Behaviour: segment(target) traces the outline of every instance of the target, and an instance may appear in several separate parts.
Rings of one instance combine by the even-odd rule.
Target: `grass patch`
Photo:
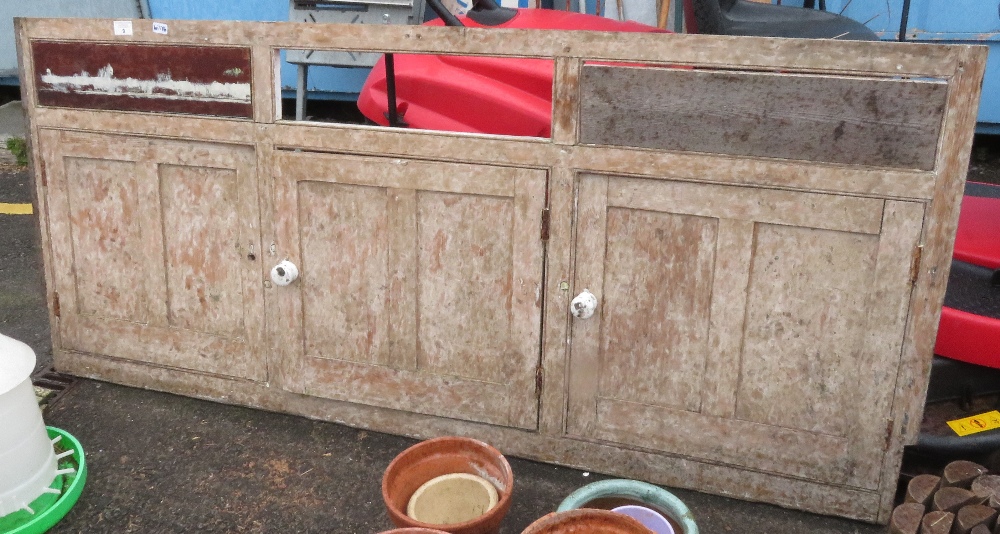
[[[13,137],[6,140],[6,148],[14,155],[17,165],[21,167],[27,166],[28,162],[28,149],[26,140],[23,138]]]

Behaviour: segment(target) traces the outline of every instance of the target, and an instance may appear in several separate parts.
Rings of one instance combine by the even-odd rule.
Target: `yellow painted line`
[[[33,213],[33,209],[32,204],[28,203],[24,204],[0,203],[0,214],[17,215],[28,215]]]

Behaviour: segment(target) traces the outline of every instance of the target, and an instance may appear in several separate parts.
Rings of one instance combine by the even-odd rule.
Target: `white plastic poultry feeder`
[[[59,471],[57,466],[58,460],[45,427],[30,378],[36,361],[34,352],[28,345],[0,334],[0,425],[0,517],[22,510],[33,514],[29,505],[44,493],[59,492],[49,488]]]

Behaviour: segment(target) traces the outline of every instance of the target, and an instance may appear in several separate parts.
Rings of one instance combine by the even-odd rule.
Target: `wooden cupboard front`
[[[256,160],[253,148],[46,129],[40,132],[37,145],[45,153],[53,250],[51,290],[56,293],[60,348],[258,381],[266,380],[263,344],[263,287],[259,284],[260,246]]]
[[[984,53],[968,47],[631,34],[624,35],[437,28],[345,26],[334,32],[303,25],[177,21],[165,37],[135,20],[135,35],[118,40],[109,21],[55,20],[18,21],[24,99],[28,108],[56,366],[79,375],[419,437],[453,434],[475,435],[511,454],[666,484],[877,522],[888,521],[903,446],[914,438],[919,420],[970,147]],[[553,59],[553,134],[548,140],[281,120],[274,64],[287,48],[478,54]],[[131,57],[168,69],[177,47],[239,75],[213,80],[210,68],[191,73],[229,86],[191,105],[175,95],[101,94],[55,87],[48,70],[65,68],[68,42],[94,65]],[[300,276],[286,287],[272,282],[269,271],[282,260],[296,264]],[[569,302],[586,290],[596,297],[594,316],[573,317]]]

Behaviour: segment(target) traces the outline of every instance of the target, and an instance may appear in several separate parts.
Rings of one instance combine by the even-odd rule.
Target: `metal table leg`
[[[299,63],[297,69],[296,103],[295,120],[300,121],[305,119],[306,100],[308,73],[308,64]]]

